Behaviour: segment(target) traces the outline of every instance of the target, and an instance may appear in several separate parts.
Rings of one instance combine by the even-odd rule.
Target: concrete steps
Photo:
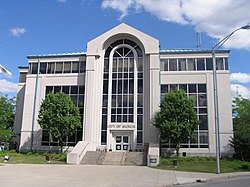
[[[85,155],[80,163],[80,164],[89,165],[117,165],[136,166],[145,166],[146,164],[146,153],[142,152],[113,152],[95,151],[88,151]]]
[[[103,161],[104,157],[105,159],[106,152],[100,151],[88,151],[85,155],[80,163],[80,164],[89,165],[101,165]]]
[[[105,165],[124,165],[125,157],[126,152],[107,152],[102,164]]]
[[[123,165],[132,166],[146,166],[146,154],[143,152],[127,152],[125,158],[125,164]]]

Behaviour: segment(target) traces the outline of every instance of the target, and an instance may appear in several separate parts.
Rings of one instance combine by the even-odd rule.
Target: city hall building
[[[18,87],[18,102],[15,123],[15,130],[17,134],[17,142],[20,151],[44,151],[58,148],[58,144],[49,134],[47,129],[42,129],[37,122],[37,118],[41,102],[49,92],[55,93],[62,92],[70,96],[79,109],[82,122],[82,128],[76,130],[75,135],[66,139],[66,145],[72,148],[85,141],[84,147],[78,146],[83,150],[132,151],[143,150],[149,143],[160,143],[159,133],[152,123],[155,112],[159,110],[162,95],[173,90],[184,89],[188,97],[194,98],[194,108],[201,123],[195,131],[195,141],[182,142],[180,152],[195,155],[214,155],[216,151],[215,142],[215,122],[212,55],[211,50],[202,50],[198,49],[190,50],[163,50],[159,48],[160,44],[158,40],[132,27],[123,23],[88,42],[86,52],[57,54],[35,55],[27,56],[28,65],[19,67],[20,75]],[[217,70],[220,131],[220,154],[226,154],[231,152],[229,141],[233,134],[231,101],[230,82],[228,66],[228,50],[216,51]],[[167,150],[173,147],[170,141],[161,141],[163,150]]]

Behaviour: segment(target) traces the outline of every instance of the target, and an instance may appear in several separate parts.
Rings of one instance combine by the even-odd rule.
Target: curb
[[[182,182],[176,182],[172,184],[174,185],[181,185],[197,183],[198,183],[215,182],[223,180],[231,179],[235,178],[246,177],[250,177],[250,172],[245,172],[247,173],[232,173],[224,174],[220,174],[214,177],[208,178],[210,179],[204,178],[190,178],[189,180]]]
[[[221,176],[214,177],[209,179],[208,181],[214,181],[214,182],[222,180],[237,178],[244,177],[250,177],[250,172],[245,172],[247,173],[234,173],[224,174],[220,174]]]
[[[175,185],[182,185],[196,183],[203,183],[207,182],[207,179],[205,178],[192,178],[188,181],[182,182],[177,182],[172,184]]]

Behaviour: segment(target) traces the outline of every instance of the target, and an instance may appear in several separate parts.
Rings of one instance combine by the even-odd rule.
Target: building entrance
[[[129,136],[127,135],[116,135],[115,139],[116,143],[115,147],[116,151],[128,151],[129,149]]]

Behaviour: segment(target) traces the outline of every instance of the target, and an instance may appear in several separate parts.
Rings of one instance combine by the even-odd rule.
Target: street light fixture
[[[219,123],[219,113],[218,98],[217,83],[217,71],[216,60],[215,51],[219,49],[232,35],[239,30],[243,29],[246,30],[250,29],[250,25],[245,25],[233,31],[228,35],[225,37],[212,47],[212,51],[213,67],[213,77],[214,95],[214,101],[215,119],[215,126],[216,144],[216,158],[217,170],[217,174],[220,174],[220,137],[219,132],[220,134]]]

